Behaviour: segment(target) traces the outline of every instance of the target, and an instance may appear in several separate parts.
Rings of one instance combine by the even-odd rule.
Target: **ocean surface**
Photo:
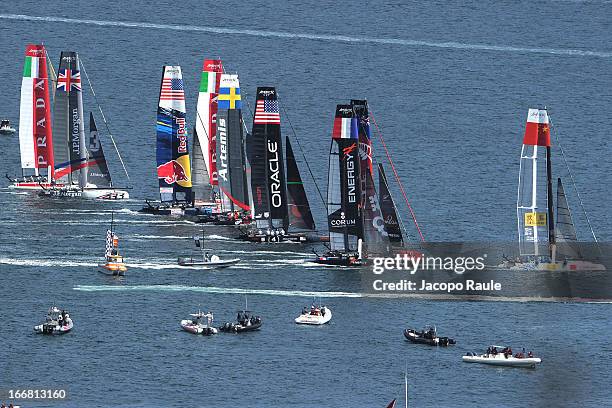
[[[256,86],[277,86],[282,107],[283,133],[302,144],[304,156],[293,142],[318,225],[325,225],[323,205],[305,168],[305,156],[324,195],[329,144],[335,105],[356,98],[367,98],[376,123],[391,153],[427,241],[514,241],[516,236],[515,208],[520,150],[528,107],[547,106],[553,121],[554,174],[563,178],[581,239],[593,239],[560,152],[559,141],[598,240],[612,241],[609,189],[612,185],[609,136],[612,132],[612,2],[603,1],[429,2],[359,1],[348,4],[287,1],[218,2],[160,1],[146,5],[113,0],[103,3],[58,1],[49,3],[28,0],[17,2],[3,1],[0,7],[0,115],[17,125],[25,44],[44,42],[56,68],[61,50],[78,51],[127,167],[130,179],[124,177],[90,90],[85,89],[84,108],[95,112],[116,184],[131,186],[132,201],[118,203],[54,201],[5,189],[9,182],[0,183],[0,288],[1,304],[0,391],[11,387],[68,388],[69,399],[62,402],[22,402],[21,407],[181,407],[185,406],[322,407],[383,407],[395,397],[403,404],[403,374],[407,366],[411,407],[606,406],[612,404],[608,389],[612,376],[610,306],[605,304],[434,301],[423,299],[375,299],[360,296],[361,278],[354,271],[326,269],[307,263],[318,246],[249,244],[235,240],[232,228],[204,226],[205,246],[224,257],[241,257],[238,267],[213,272],[175,267],[176,257],[192,253],[192,236],[202,230],[188,221],[137,214],[144,199],[157,199],[155,168],[155,113],[163,64],[182,65],[189,122],[193,123],[202,59],[220,56],[227,71],[240,73],[246,123],[250,123]],[[216,323],[232,320],[247,295],[248,306],[264,318],[262,331],[241,335],[194,336],[180,330],[178,322],[199,308],[214,311]],[[537,370],[501,369],[461,363],[461,355],[501,343],[536,351],[544,360]],[[122,247],[131,266],[125,279],[112,279],[96,272],[113,211]],[[52,303],[68,309],[76,324],[72,333],[62,337],[36,336],[32,330]],[[458,345],[444,350],[406,344],[402,329],[435,323],[440,333],[457,339]],[[333,310],[333,321],[324,327],[297,327],[292,320],[318,296]],[[17,135],[0,137],[0,174],[20,175]],[[406,224],[411,218],[396,185],[391,185]],[[386,162],[376,131],[374,143],[376,159]]]

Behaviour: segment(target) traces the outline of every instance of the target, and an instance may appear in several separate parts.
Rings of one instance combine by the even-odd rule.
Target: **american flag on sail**
[[[57,80],[57,89],[62,89],[67,92],[71,89],[81,91],[81,79],[80,72],[75,70],[68,69],[64,69],[59,72]]]
[[[160,100],[184,100],[184,89],[183,80],[179,78],[163,78],[160,97]]]
[[[277,100],[261,100],[257,100],[254,120],[254,124],[280,124],[280,120],[279,109]]]

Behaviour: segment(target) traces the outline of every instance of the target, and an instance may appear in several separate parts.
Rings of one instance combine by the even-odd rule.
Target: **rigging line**
[[[293,134],[295,142],[296,141],[302,155],[305,164],[312,179],[319,196],[324,206],[327,206],[327,203],[323,196],[315,178],[311,168],[306,157],[298,137],[283,103],[279,103],[280,107],[281,107]],[[277,89],[277,96],[280,102],[280,96]]]
[[[560,150],[563,161],[568,171],[573,188],[577,195],[580,206],[587,222],[589,228],[600,253],[601,253],[601,247],[599,246],[599,242],[597,238],[591,223],[579,191],[576,184],[573,174],[570,169],[564,150],[560,141],[556,127],[555,128],[552,121],[549,116],[549,121],[550,125],[554,130],[555,141]]]
[[[372,119],[377,131],[378,136],[385,151],[385,153],[401,191],[403,196],[411,215],[413,221],[416,227],[422,242],[426,242],[424,236],[417,221],[416,216],[409,201],[406,193],[403,186],[390,155],[385,142],[383,138],[380,130],[375,119],[373,111],[370,109]]]
[[[116,144],[108,123],[102,109],[89,77],[87,73],[82,59],[80,59],[82,69],[85,74],[90,89],[93,95],[106,127],[108,133],[116,152],[128,181],[129,182],[131,181],[127,169],[120,153]]]
[[[372,146],[370,146],[370,156],[372,160],[372,173],[375,164],[378,164],[378,161],[374,153],[374,150]],[[402,218],[398,216],[398,219],[400,223],[400,228],[403,228],[406,238],[411,238],[411,234],[408,233],[408,230],[403,222]],[[379,202],[379,209],[381,200],[380,193],[376,189],[374,183],[374,174],[371,174],[371,178],[373,185],[374,192]],[[358,119],[358,126],[366,133],[366,129],[364,124]],[[398,209],[391,194],[390,196],[394,209]],[[385,185],[390,192],[388,184],[385,179]],[[368,107],[368,117],[367,119],[369,124],[369,104]],[[381,214],[382,216],[382,210],[380,210]]]
[[[411,239],[412,235],[408,230],[405,225],[402,218],[398,214],[397,218],[399,222],[400,226],[400,227],[405,235],[406,239],[405,240],[403,236],[402,238],[402,246],[405,246],[406,240]],[[390,189],[385,176],[382,180],[386,187],[389,192],[389,197],[392,203],[397,215],[397,206],[393,197],[390,193]],[[379,180],[381,177],[381,175],[379,171]],[[375,164],[379,164],[377,160]],[[380,164],[382,168],[382,163],[380,163]],[[383,170],[384,172],[384,167]],[[381,212],[382,214],[382,209]]]

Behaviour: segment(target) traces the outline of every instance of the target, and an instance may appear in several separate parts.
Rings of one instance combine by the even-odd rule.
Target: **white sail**
[[[548,115],[546,109],[529,109],[523,144],[521,153],[518,189],[517,206],[519,245],[521,255],[532,256],[544,256],[549,254],[548,229],[548,216],[546,174],[546,160],[547,148],[550,148],[550,136]]]

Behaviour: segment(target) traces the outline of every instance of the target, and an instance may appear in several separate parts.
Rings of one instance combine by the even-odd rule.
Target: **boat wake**
[[[123,286],[89,285],[76,285],[73,289],[79,291],[92,292],[115,291],[137,291],[176,292],[196,292],[218,294],[235,294],[258,295],[283,296],[292,297],[305,297],[310,298],[314,297],[331,298],[358,298],[364,296],[358,293],[344,292],[308,291],[261,289],[228,288],[216,287],[182,286],[184,285],[145,285]]]
[[[46,259],[20,259],[4,258],[0,258],[0,264],[19,266],[26,266],[49,267],[93,267],[97,266],[97,263],[91,262],[65,261],[61,261]]]
[[[437,42],[396,38],[357,37],[345,35],[285,32],[261,30],[238,29],[219,27],[162,24],[142,22],[118,21],[111,21],[44,16],[35,16],[19,14],[0,14],[0,19],[12,20],[94,25],[101,27],[144,28],[162,30],[201,32],[216,34],[227,34],[292,39],[300,39],[349,43],[379,44],[412,47],[422,47],[467,50],[541,54],[607,58],[612,58],[612,52],[607,51],[555,48],[522,47],[482,44],[476,44],[456,42]]]

